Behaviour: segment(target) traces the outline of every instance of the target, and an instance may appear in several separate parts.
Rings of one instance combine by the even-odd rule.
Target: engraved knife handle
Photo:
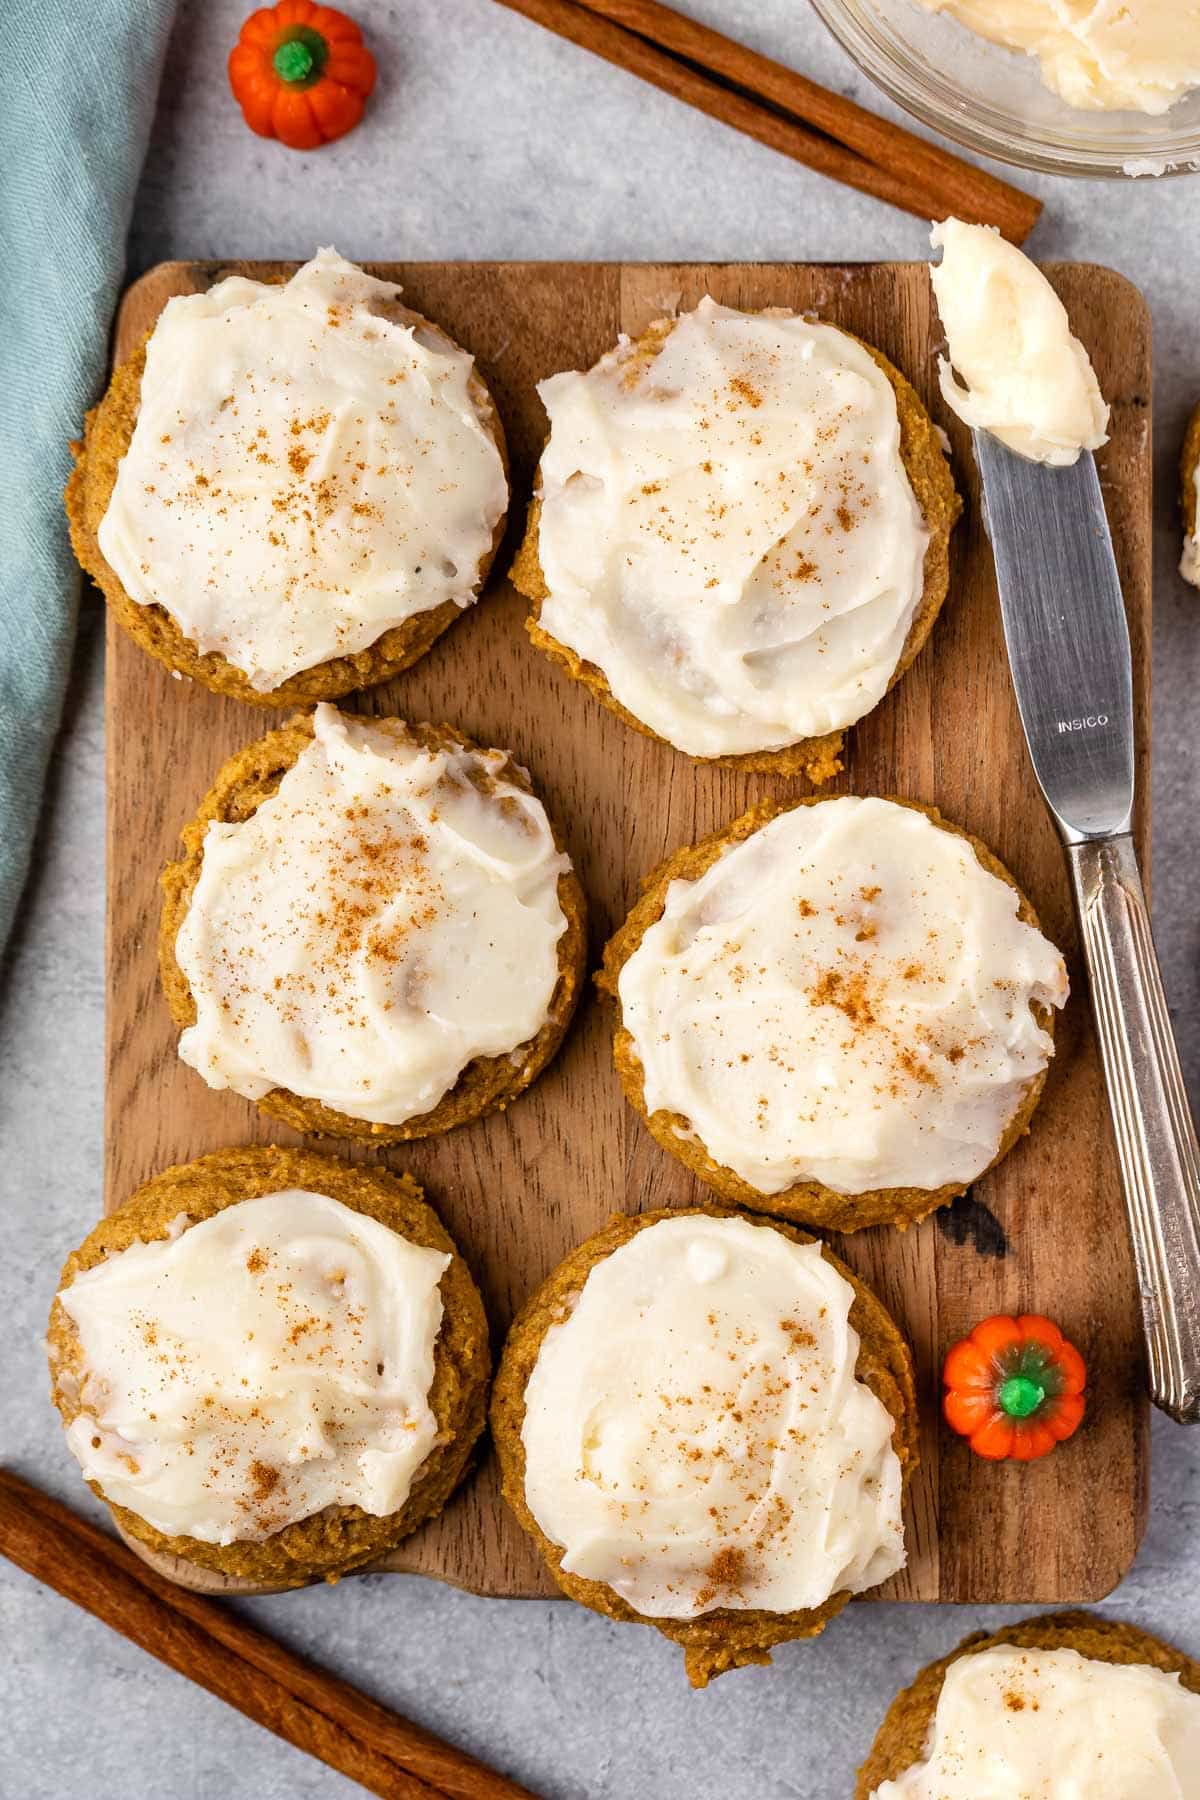
[[[1091,996],[1129,1218],[1147,1350],[1150,1397],[1157,1406],[1181,1423],[1200,1422],[1200,1153],[1163,990],[1146,900],[1130,835],[1066,844],[1091,986]]]

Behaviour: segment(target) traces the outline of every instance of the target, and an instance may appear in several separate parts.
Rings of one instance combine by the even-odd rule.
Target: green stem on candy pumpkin
[[[1046,1399],[1046,1390],[1042,1384],[1023,1374],[1014,1374],[1002,1382],[997,1393],[997,1401],[1001,1410],[1011,1418],[1024,1419],[1036,1413]]]
[[[306,26],[292,29],[279,41],[272,58],[272,65],[280,80],[292,88],[303,88],[313,85],[320,77],[329,53],[327,41],[317,32]]]

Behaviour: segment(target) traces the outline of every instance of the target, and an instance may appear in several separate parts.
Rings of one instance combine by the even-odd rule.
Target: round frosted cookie
[[[483,1303],[461,1256],[412,1179],[305,1151],[261,1147],[217,1152],[160,1174],[144,1185],[67,1259],[51,1313],[48,1338],[53,1397],[85,1477],[125,1531],[150,1548],[225,1574],[281,1587],[338,1574],[383,1554],[440,1510],[463,1474],[484,1422],[490,1358]]]
[[[948,590],[948,538],[961,507],[935,428],[912,388],[882,355],[847,332],[785,311],[739,312],[704,299],[695,310],[656,324],[635,342],[624,341],[588,372],[562,372],[539,386],[550,424],[526,534],[511,577],[531,603],[530,636],[540,647],[629,724],[697,758],[825,780],[837,772],[844,731],[874,707],[922,648]]]
[[[448,727],[352,717],[322,704],[229,759],[183,837],[185,855],[164,870],[159,962],[164,992],[180,1032],[180,1055],[213,1087],[229,1087],[299,1130],[395,1142],[431,1135],[505,1107],[535,1079],[559,1048],[579,995],[586,959],[586,905],[577,877],[527,776],[504,752],[479,749]]]
[[[495,1383],[491,1419],[507,1500],[566,1595],[619,1621],[650,1624],[682,1647],[693,1686],[740,1665],[768,1663],[774,1645],[818,1634],[854,1593],[876,1586],[904,1564],[901,1493],[917,1459],[917,1423],[911,1357],[900,1332],[877,1298],[820,1244],[790,1227],[707,1207],[616,1218],[567,1257],[527,1302],[511,1328]]]
[[[1197,532],[1197,478],[1200,471],[1200,404],[1191,413],[1180,458],[1180,497],[1184,540],[1180,566],[1180,574],[1194,586],[1200,586],[1200,539]]]
[[[923,807],[891,800],[809,797],[788,803],[762,802],[722,832],[674,854],[647,879],[641,897],[607,946],[599,984],[618,1004],[614,1057],[624,1090],[660,1144],[725,1199],[843,1233],[882,1222],[908,1225],[951,1200],[1007,1152],[1028,1127],[1053,1049],[1053,1011],[1068,995],[1065,966],[1007,871],[984,845]]]
[[[478,595],[502,536],[508,497],[506,452],[498,414],[470,356],[433,325],[401,304],[398,291],[325,249],[283,284],[228,277],[207,292],[171,299],[146,341],[114,374],[107,393],[88,418],[65,500],[76,554],[131,637],[168,668],[243,700],[274,707],[330,699],[381,682],[413,664]]]
[[[893,1701],[857,1779],[855,1800],[1006,1800],[1018,1793],[1054,1800],[1085,1794],[1105,1795],[1105,1800],[1157,1800],[1169,1793],[1193,1800],[1200,1768],[1200,1665],[1135,1626],[1081,1610],[1036,1617],[991,1634],[973,1633],[951,1655],[925,1668]]]

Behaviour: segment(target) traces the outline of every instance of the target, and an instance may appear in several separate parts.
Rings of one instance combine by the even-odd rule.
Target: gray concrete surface
[[[830,185],[686,110],[483,0],[357,0],[381,63],[381,87],[366,125],[340,146],[303,159],[247,135],[224,89],[223,63],[247,0],[184,1],[133,231],[131,268],[168,256],[301,255],[331,239],[350,256],[866,259],[923,255],[921,225]],[[815,1646],[785,1646],[772,1670],[739,1672],[698,1697],[684,1687],[677,1653],[649,1632],[613,1626],[564,1604],[485,1603],[415,1580],[383,1577],[254,1604],[265,1626],[387,1701],[513,1772],[550,1800],[841,1800],[892,1691],[970,1628],[1014,1616],[994,1610],[855,1605]],[[82,631],[69,721],[57,759],[33,882],[0,992],[0,1199],[6,1220],[2,1457],[78,1503],[81,1490],[47,1402],[40,1338],[60,1259],[99,1212],[102,1042],[103,716],[99,618],[89,611]],[[307,1800],[355,1791],[6,1567],[0,1570],[0,1795],[8,1800]],[[1111,262],[1144,287],[1156,331],[1155,911],[1158,936],[1193,1088],[1200,1097],[1194,801],[1200,602],[1175,576],[1174,463],[1187,410],[1200,392],[1195,316],[1200,181],[1040,185],[1048,210],[1032,244],[1038,254]],[[1200,1437],[1155,1421],[1152,1519],[1141,1557],[1109,1605],[1200,1656]],[[801,0],[686,0],[692,12],[878,106]]]

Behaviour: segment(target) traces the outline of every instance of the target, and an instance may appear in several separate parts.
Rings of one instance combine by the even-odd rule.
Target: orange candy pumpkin
[[[249,127],[260,136],[276,138],[292,149],[310,150],[341,137],[358,125],[376,78],[375,62],[353,20],[334,8],[304,0],[281,0],[281,4],[256,10],[245,22],[228,62],[229,82]]]
[[[973,1452],[987,1459],[1031,1461],[1046,1454],[1075,1431],[1085,1411],[1086,1368],[1082,1357],[1048,1318],[1032,1314],[1015,1317],[996,1315],[986,1318],[948,1352],[943,1368],[943,1414],[954,1431],[967,1438]]]

